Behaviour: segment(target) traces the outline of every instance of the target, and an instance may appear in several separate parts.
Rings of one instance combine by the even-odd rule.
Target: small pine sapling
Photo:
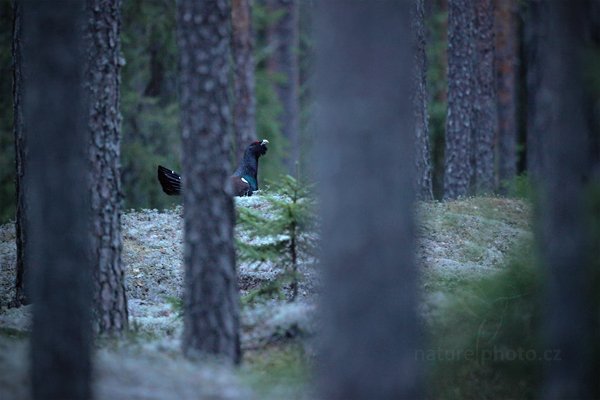
[[[280,188],[277,193],[264,196],[269,205],[266,215],[259,215],[256,211],[245,208],[239,208],[238,224],[253,238],[248,244],[238,240],[238,251],[239,257],[242,261],[259,263],[270,262],[281,267],[284,271],[277,279],[277,288],[289,282],[291,292],[290,301],[295,300],[298,294],[298,286],[299,276],[298,272],[299,258],[301,254],[311,254],[314,247],[314,237],[310,234],[314,223],[313,214],[313,201],[310,194],[310,187],[300,182],[291,176],[285,175],[278,186]],[[268,285],[272,289],[274,285]]]

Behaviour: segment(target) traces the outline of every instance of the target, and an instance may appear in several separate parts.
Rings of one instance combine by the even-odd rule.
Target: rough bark
[[[119,109],[121,56],[120,51],[120,0],[87,0],[87,19],[86,42],[87,55],[86,72],[86,86],[89,108],[88,120],[89,138],[90,186],[91,193],[92,235],[91,256],[94,267],[93,272],[95,288],[94,293],[95,329],[97,333],[120,334],[126,330],[128,325],[128,313],[123,268],[121,260],[122,242],[120,222],[122,194],[120,175],[120,165],[121,117]]]
[[[315,13],[317,30],[315,91],[320,110],[316,124],[320,143],[317,156],[321,197],[322,237],[322,261],[325,286],[322,299],[323,343],[319,364],[320,399],[421,399],[420,371],[415,354],[419,339],[417,313],[417,274],[414,258],[414,223],[412,218],[414,195],[414,109],[410,93],[413,86],[414,67],[411,54],[410,3],[392,0],[372,2],[349,0],[342,2],[320,2]],[[348,178],[358,189],[348,196]]]
[[[214,354],[235,363],[240,361],[239,322],[239,300],[233,243],[234,208],[232,198],[225,188],[231,169],[229,153],[231,140],[228,90],[230,35],[229,27],[231,12],[228,1],[219,0],[210,2],[179,2],[178,7],[178,37],[181,71],[181,97],[183,152],[182,164],[186,179],[183,183],[185,251],[184,261],[185,265],[184,316],[183,350],[188,357],[203,353]]]
[[[544,348],[558,351],[560,359],[546,364],[541,396],[546,399],[597,398],[591,391],[599,372],[592,372],[596,339],[594,319],[598,316],[595,288],[590,285],[593,271],[590,254],[597,256],[597,248],[592,254],[587,222],[585,177],[590,166],[587,154],[589,133],[586,119],[582,77],[583,37],[583,25],[586,15],[586,3],[554,2],[545,1],[538,4],[535,24],[547,35],[537,45],[539,61],[537,96],[532,113],[547,124],[533,126],[537,128],[544,126],[546,130],[533,132],[541,141],[541,150],[546,157],[539,177],[541,222],[538,229],[546,278],[543,321]]]
[[[473,103],[473,155],[473,171],[474,191],[479,194],[493,192],[495,185],[495,177],[494,142],[496,135],[498,121],[497,116],[495,61],[494,9],[492,0],[479,0],[474,2],[475,14],[474,26],[475,52],[474,57],[475,97]]]
[[[57,2],[23,2],[23,36],[27,38],[23,43],[23,59],[28,61],[23,108],[26,130],[35,135],[35,140],[29,140],[27,157],[28,167],[25,185],[29,204],[27,226],[29,236],[28,263],[37,265],[32,271],[33,327],[31,335],[31,386],[34,399],[87,399],[91,397],[91,278],[89,257],[89,205],[85,190],[87,180],[85,108],[82,82],[83,64],[81,33],[84,14],[80,2],[74,0]]]
[[[24,182],[27,158],[27,144],[24,129],[22,110],[23,94],[22,47],[22,0],[13,0],[13,26],[12,47],[13,69],[13,131],[15,143],[15,165],[16,169],[15,180],[16,202],[16,219],[15,223],[16,235],[16,280],[15,284],[16,290],[15,305],[29,304],[30,296],[28,287],[30,282],[30,269],[26,263],[27,236],[27,201]]]
[[[247,146],[253,141],[257,139],[255,116],[256,103],[255,96],[254,60],[253,51],[254,44],[253,38],[250,0],[232,0],[232,49],[234,61],[234,98],[233,125],[235,138],[236,160],[241,160]]]
[[[296,164],[299,160],[300,152],[299,117],[299,71],[297,54],[299,39],[298,16],[298,7],[297,0],[268,0],[270,12],[281,13],[280,17],[274,25],[269,28],[268,39],[272,54],[267,63],[268,69],[278,82],[277,87],[277,93],[283,108],[281,116],[281,127],[283,135],[287,140],[289,145],[289,153],[286,160],[286,165],[291,175],[296,175]]]
[[[416,149],[415,154],[416,176],[416,191],[417,199],[422,200],[433,200],[432,186],[431,157],[430,153],[429,132],[429,115],[428,111],[427,74],[426,37],[424,18],[425,14],[424,5],[424,0],[415,0],[412,12],[412,25],[415,44],[415,71],[414,75],[415,83],[415,96],[414,100],[415,116],[415,129],[416,137],[415,141]]]
[[[496,38],[495,42],[496,52],[496,76],[498,111],[497,151],[498,179],[496,186],[502,194],[506,194],[507,185],[514,180],[517,172],[517,103],[518,99],[517,92],[518,46],[518,31],[517,20],[518,6],[516,0],[495,0],[495,28]]]
[[[470,182],[472,174],[471,154],[473,122],[474,80],[475,69],[473,63],[475,37],[473,32],[474,16],[474,3],[469,0],[448,0],[448,106],[446,126],[445,168],[444,183],[444,199],[453,199],[469,194]]]

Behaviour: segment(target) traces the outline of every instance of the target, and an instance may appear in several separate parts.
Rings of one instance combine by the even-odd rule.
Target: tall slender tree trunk
[[[546,156],[542,149],[543,144],[541,133],[547,131],[550,127],[547,113],[538,113],[546,97],[543,87],[540,81],[545,67],[541,62],[540,46],[548,39],[550,26],[544,23],[540,14],[544,9],[545,0],[529,0],[527,7],[527,20],[524,25],[527,71],[527,126],[526,149],[527,172],[535,184],[541,176],[545,163]]]
[[[431,158],[429,136],[429,116],[428,109],[427,76],[426,35],[425,29],[424,17],[425,15],[424,0],[415,0],[412,19],[415,44],[415,92],[414,105],[415,109],[416,155],[416,195],[419,200],[433,200],[432,185]]]
[[[233,122],[237,160],[241,160],[246,148],[253,140],[257,140],[255,114],[256,110],[255,89],[255,79],[254,75],[255,69],[253,51],[254,46],[250,0],[232,0],[232,46],[234,61],[234,103]]]
[[[479,0],[474,2],[475,14],[474,26],[475,40],[474,70],[475,82],[475,97],[472,105],[473,109],[473,169],[474,191],[479,194],[492,192],[495,187],[495,177],[494,142],[496,135],[498,121],[497,111],[495,63],[494,32],[494,9],[492,0]]]
[[[445,172],[444,181],[444,199],[453,199],[469,194],[470,182],[472,174],[472,134],[474,123],[473,107],[474,97],[475,69],[473,64],[475,38],[474,31],[474,3],[470,0],[448,0],[448,108],[446,126]]]
[[[289,152],[286,163],[290,174],[295,175],[296,169],[295,163],[299,161],[300,151],[299,116],[299,72],[297,51],[299,42],[298,11],[297,0],[267,0],[271,12],[281,13],[280,19],[268,30],[269,44],[273,52],[267,63],[269,71],[276,76],[278,81],[276,89],[283,108],[281,116],[281,125],[283,136],[287,139],[289,146]]]
[[[444,172],[445,133],[436,132],[431,138],[432,156],[432,166],[433,164],[432,178],[433,194],[436,199],[441,199],[444,195]],[[446,16],[439,21],[434,21],[432,27],[432,41],[446,44],[448,39],[448,20],[447,15],[448,7],[447,0],[435,0],[426,2],[426,15],[435,16],[441,15]],[[439,104],[447,104],[447,45],[446,47],[439,55],[428,60],[432,68],[436,68],[440,73],[439,81],[441,84],[431,86],[433,101]],[[436,55],[435,51],[432,55]]]
[[[317,153],[321,198],[323,266],[325,287],[322,300],[323,342],[319,369],[320,399],[421,399],[420,371],[415,354],[419,341],[417,313],[417,272],[414,260],[414,224],[413,220],[414,182],[414,109],[410,93],[413,86],[414,66],[411,52],[410,2],[392,0],[372,2],[349,0],[342,2],[319,2],[315,15],[317,29],[315,90],[320,109],[317,126],[320,143]],[[348,196],[347,168],[352,168],[352,184],[361,189]]]
[[[533,115],[546,123],[533,126],[546,129],[533,132],[540,139],[541,151],[546,156],[539,176],[541,223],[538,227],[546,280],[543,328],[545,349],[553,349],[560,358],[546,364],[541,397],[545,399],[597,398],[592,389],[599,371],[593,371],[595,346],[597,341],[597,322],[598,314],[596,289],[591,285],[593,272],[591,255],[597,256],[597,249],[592,253],[586,209],[586,195],[585,180],[590,168],[587,149],[589,136],[586,118],[582,74],[584,42],[583,27],[589,7],[585,2],[539,2],[533,22],[547,34],[537,45],[539,69]]]
[[[86,44],[87,54],[86,85],[89,108],[89,149],[92,227],[92,238],[91,255],[94,268],[94,284],[95,328],[98,333],[119,334],[126,330],[128,325],[128,313],[123,268],[121,259],[122,245],[121,228],[120,224],[122,195],[120,176],[121,115],[119,110],[121,57],[120,50],[120,34],[121,0],[87,0],[87,17]]]
[[[87,177],[85,108],[82,79],[83,65],[81,30],[84,14],[80,2],[74,0],[57,2],[23,2],[23,59],[27,61],[27,78],[24,82],[24,124],[36,140],[28,140],[26,187],[28,203],[27,231],[29,235],[28,265],[35,264],[36,268],[32,270],[33,326],[31,337],[31,385],[34,399],[87,399],[91,397],[91,321],[90,314],[92,291],[89,256],[89,205],[86,193]]]
[[[496,76],[498,111],[497,156],[498,174],[498,181],[496,185],[502,194],[506,194],[507,185],[514,180],[517,172],[517,103],[518,99],[517,92],[518,44],[518,31],[517,20],[518,6],[516,0],[494,0],[495,7],[496,59]]]
[[[29,286],[30,282],[30,269],[26,263],[27,233],[27,201],[24,182],[27,166],[27,144],[24,129],[22,104],[23,100],[22,41],[22,0],[13,0],[13,26],[12,47],[13,69],[13,129],[15,144],[15,160],[16,172],[15,176],[16,196],[16,221],[15,225],[16,231],[16,292],[15,305],[27,304],[30,300]]]
[[[232,198],[225,186],[231,169],[229,152],[231,140],[228,90],[230,35],[229,31],[231,12],[228,1],[218,0],[209,2],[178,2],[178,37],[181,71],[181,93],[183,156],[182,164],[185,175],[183,195],[184,204],[185,264],[184,317],[183,352],[189,356],[205,353],[217,355],[236,364],[240,360],[239,313],[239,299],[233,242],[234,211]]]

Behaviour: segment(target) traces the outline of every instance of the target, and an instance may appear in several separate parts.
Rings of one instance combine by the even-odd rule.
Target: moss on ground
[[[256,393],[259,399],[301,399],[306,398],[307,390],[310,379],[310,372],[311,362],[304,349],[302,343],[295,341],[290,341],[256,350],[246,351],[244,355],[244,364],[241,371],[242,380],[246,382]]]

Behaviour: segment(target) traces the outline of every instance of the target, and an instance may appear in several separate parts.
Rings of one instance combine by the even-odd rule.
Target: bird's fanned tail
[[[181,195],[181,176],[176,172],[164,167],[160,165],[158,167],[158,179],[161,185],[164,192],[168,195]]]

